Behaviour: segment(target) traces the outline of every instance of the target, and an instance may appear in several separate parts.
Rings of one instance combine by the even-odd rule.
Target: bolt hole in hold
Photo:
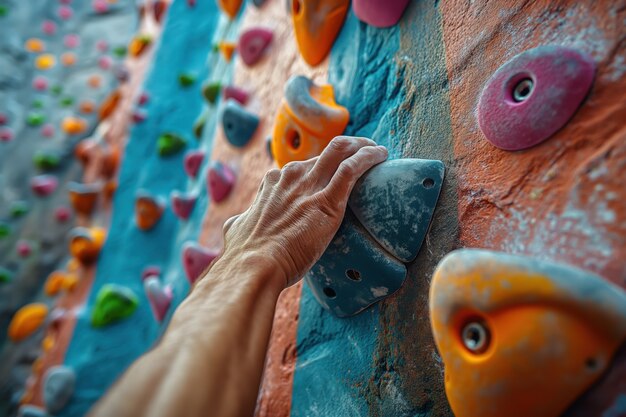
[[[329,298],[335,298],[336,296],[336,291],[329,287],[325,287],[323,290],[324,294]]]
[[[487,349],[490,343],[490,333],[487,327],[483,321],[475,320],[467,323],[463,328],[461,332],[461,340],[466,349],[472,353],[477,354],[484,353]]]
[[[295,130],[289,130],[287,133],[287,142],[291,147],[292,149],[296,150],[300,147],[301,143],[301,140],[299,132]]]
[[[524,78],[515,84],[514,88],[513,86],[512,97],[514,102],[519,103],[523,102],[528,99],[531,95],[534,89],[534,81],[530,78]]]
[[[585,359],[585,365],[588,370],[593,372],[597,371],[599,367],[599,363],[597,359],[592,357]]]
[[[431,178],[427,178],[423,180],[422,184],[424,187],[424,188],[428,189],[432,188],[435,184],[434,180]]]
[[[299,15],[301,11],[301,5],[300,0],[293,0],[292,5],[292,10],[294,15]]]
[[[357,270],[352,269],[348,269],[345,273],[348,278],[354,281],[360,281],[361,279],[361,273]]]

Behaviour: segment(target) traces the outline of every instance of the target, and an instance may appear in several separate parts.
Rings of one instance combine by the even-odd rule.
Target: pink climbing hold
[[[183,266],[189,282],[193,285],[195,282],[217,256],[219,253],[203,247],[197,243],[193,242],[188,242],[183,245]]]
[[[148,278],[152,276],[160,277],[161,273],[161,268],[158,266],[148,266],[143,269],[141,277],[142,281],[144,281]]]
[[[63,42],[66,48],[77,48],[80,43],[80,39],[78,35],[76,34],[69,34],[64,37],[64,38]]]
[[[58,222],[63,223],[69,220],[72,214],[71,209],[65,206],[61,206],[56,209],[54,214],[55,218]]]
[[[108,48],[108,43],[104,40],[98,40],[96,43],[96,50],[102,53],[107,52]]]
[[[212,162],[210,167],[209,167],[207,179],[208,186],[211,197],[214,202],[220,202],[226,198],[230,193],[235,182],[235,174],[229,167],[219,162]]]
[[[143,110],[139,109],[135,109],[132,113],[132,119],[134,123],[140,123],[146,120],[147,116],[147,113]]]
[[[46,174],[42,174],[44,175],[39,175],[32,178],[30,183],[33,193],[41,197],[45,197],[53,193],[56,189],[58,185],[58,181],[56,177],[52,175]]]
[[[222,94],[223,96],[223,101],[225,102],[229,99],[233,99],[240,103],[240,104],[245,105],[250,95],[244,90],[238,87],[234,86],[227,86],[223,88]]]
[[[112,58],[108,56],[101,56],[98,60],[98,65],[101,69],[106,70],[110,69],[113,63]]]
[[[273,39],[273,32],[266,28],[251,28],[242,34],[239,40],[238,50],[243,61],[246,65],[251,66],[258,62]]]
[[[353,0],[353,6],[354,12],[358,19],[372,26],[383,28],[394,26],[399,21],[408,5],[410,0]]]
[[[60,19],[65,20],[69,20],[73,15],[73,9],[67,5],[63,5],[59,7],[57,12]]]
[[[144,92],[142,92],[139,96],[137,102],[138,105],[142,106],[146,104],[149,100],[149,96],[148,93]]]
[[[93,0],[92,5],[93,9],[98,13],[104,13],[108,11],[108,4],[106,0]]]
[[[0,129],[0,142],[8,142],[13,140],[14,136],[13,130],[11,128],[5,127]]]
[[[23,258],[30,256],[32,252],[32,248],[29,242],[28,242],[24,240],[21,240],[17,242],[17,244],[16,249],[19,256]]]
[[[164,319],[170,307],[173,296],[171,285],[162,286],[158,276],[151,275],[144,280],[143,283],[145,292],[148,299],[155,318],[159,323]]]
[[[53,137],[55,132],[54,125],[50,124],[45,124],[41,129],[41,131],[40,132],[43,137],[48,138]]]
[[[7,123],[8,122],[8,118],[6,114],[1,112],[0,113],[0,125],[3,125]]]
[[[175,215],[181,219],[186,220],[190,217],[191,212],[192,212],[196,202],[197,197],[193,195],[185,195],[175,190],[171,194],[171,200],[172,210]]]
[[[195,178],[198,173],[205,156],[204,151],[193,150],[195,151],[190,151],[185,154],[184,159],[184,169],[188,176]]]
[[[44,91],[48,89],[48,81],[45,77],[41,76],[37,76],[32,80],[32,85],[34,89],[40,91]]]
[[[56,23],[53,21],[49,20],[45,20],[42,24],[42,32],[45,34],[49,35],[53,35],[56,33],[57,27]]]
[[[542,46],[521,53],[503,65],[494,73],[485,86],[480,97],[477,114],[480,128],[488,141],[498,148],[506,150],[520,150],[532,147],[546,140],[564,126],[575,113],[591,89],[595,72],[595,64],[591,57],[575,49],[559,46]]]

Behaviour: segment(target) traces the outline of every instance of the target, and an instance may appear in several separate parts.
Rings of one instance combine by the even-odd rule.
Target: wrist
[[[231,250],[225,252],[217,259],[208,272],[200,281],[197,286],[209,285],[212,282],[228,282],[234,285],[252,285],[261,284],[261,286],[276,289],[280,292],[286,287],[287,279],[282,269],[277,266],[272,257],[265,254],[247,250]]]

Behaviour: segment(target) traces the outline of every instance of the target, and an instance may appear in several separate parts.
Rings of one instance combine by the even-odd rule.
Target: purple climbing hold
[[[163,286],[160,281],[158,275],[149,275],[143,282],[144,289],[152,310],[154,317],[159,323],[163,321],[170,307],[173,296],[172,289],[170,285]]]
[[[595,64],[591,57],[575,49],[558,46],[541,46],[521,53],[500,67],[491,77],[482,91],[478,106],[478,121],[481,129],[488,141],[498,148],[506,150],[520,150],[532,147],[546,140],[563,127],[579,108],[591,88],[595,72]]]
[[[193,150],[195,151],[190,151],[185,154],[184,161],[184,169],[188,176],[195,178],[198,173],[205,156],[205,154],[203,151]]]
[[[383,28],[394,26],[399,21],[408,5],[410,0],[354,0],[353,3],[354,12],[360,20],[372,26]]]
[[[219,162],[216,161],[211,163],[208,172],[207,181],[210,194],[213,201],[217,203],[225,199],[230,193],[235,182],[235,174],[229,167]]]
[[[190,284],[194,285],[195,282],[206,269],[213,260],[218,256],[218,252],[207,249],[195,242],[188,242],[183,245],[183,258],[182,260],[184,269]]]
[[[33,193],[41,197],[45,197],[53,193],[56,189],[58,185],[58,181],[56,177],[52,175],[46,174],[42,174],[44,175],[39,175],[32,178],[30,183]]]
[[[171,194],[171,200],[172,210],[175,215],[181,219],[186,220],[188,219],[195,205],[197,197],[194,195],[185,195],[175,190]]]
[[[223,88],[222,94],[224,102],[229,99],[233,99],[243,105],[245,105],[250,95],[244,90],[238,87],[234,86],[227,86]]]
[[[258,62],[273,39],[273,33],[270,29],[264,28],[251,28],[244,32],[239,39],[238,50],[243,61],[247,66],[251,66]]]

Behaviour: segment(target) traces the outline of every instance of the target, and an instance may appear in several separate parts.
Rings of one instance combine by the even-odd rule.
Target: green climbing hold
[[[39,169],[43,171],[47,171],[52,170],[56,168],[60,165],[60,157],[54,154],[43,152],[37,152],[33,157],[33,162],[35,166]]]
[[[5,223],[0,223],[0,239],[2,239],[8,237],[11,233],[11,229],[9,225]]]
[[[181,86],[186,87],[187,87],[191,85],[195,82],[196,78],[193,74],[185,73],[179,75],[179,82]]]
[[[33,112],[28,115],[26,121],[29,126],[37,127],[38,126],[42,125],[45,121],[46,119],[44,114]]]
[[[204,96],[209,103],[214,104],[216,101],[220,93],[221,89],[221,83],[217,82],[216,82],[205,85],[202,92]]]
[[[197,139],[201,139],[204,128],[206,124],[207,118],[205,114],[201,114],[195,122],[194,121],[193,130],[194,134]]]
[[[116,57],[121,58],[125,57],[127,53],[127,47],[125,46],[118,46],[114,48],[113,47],[112,52]]]
[[[60,99],[59,102],[61,106],[66,107],[72,106],[74,103],[74,98],[69,96],[67,96]]]
[[[179,152],[186,147],[186,141],[181,137],[175,134],[171,133],[165,133],[158,137],[157,146],[157,151],[160,156],[170,156],[175,154]]]
[[[0,283],[6,283],[11,281],[12,279],[12,273],[8,270],[6,268],[0,267]]]
[[[11,206],[10,209],[10,214],[12,218],[19,218],[24,216],[29,211],[29,207],[27,203],[24,201],[14,201]]]
[[[43,100],[38,99],[33,101],[32,106],[33,108],[40,109],[44,107],[44,105]]]
[[[62,93],[63,89],[61,85],[55,85],[50,88],[51,93],[56,96],[60,95]]]
[[[219,52],[219,44],[215,43],[212,47],[212,51],[216,53]]]
[[[4,16],[8,15],[8,11],[9,11],[8,7],[3,5],[0,5],[0,17],[4,17]]]
[[[138,299],[134,292],[126,287],[113,284],[107,284],[102,287],[98,293],[95,301],[95,305],[92,311],[91,322],[93,327],[100,328],[127,318],[132,315],[137,308],[139,303]]]

